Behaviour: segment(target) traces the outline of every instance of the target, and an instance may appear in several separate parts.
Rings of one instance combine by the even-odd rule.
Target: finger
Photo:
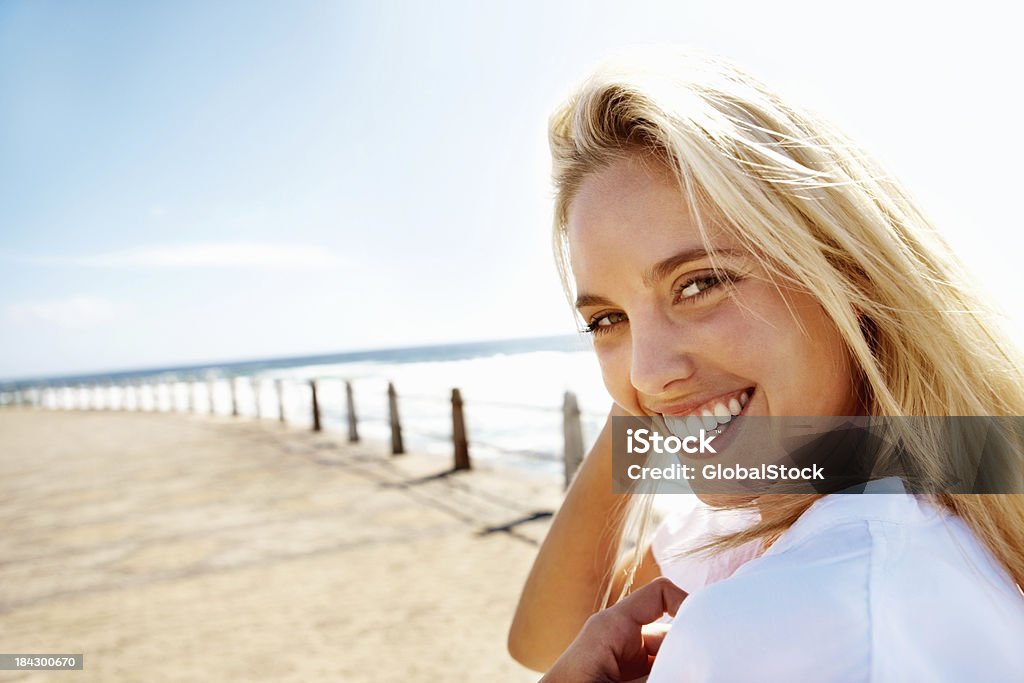
[[[670,629],[670,624],[651,624],[642,628],[641,630],[644,648],[648,656],[652,657],[656,656],[666,635],[667,635]]]
[[[687,593],[678,587],[667,578],[660,577],[629,596],[613,607],[620,615],[628,618],[638,626],[646,625],[660,618],[664,613],[675,614]]]

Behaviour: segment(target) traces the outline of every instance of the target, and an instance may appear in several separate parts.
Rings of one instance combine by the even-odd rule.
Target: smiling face
[[[704,220],[715,262],[715,269],[674,177],[666,169],[630,156],[586,177],[568,208],[567,223],[570,262],[576,285],[578,310],[594,336],[594,344],[608,392],[620,406],[633,415],[718,416],[727,421],[729,415],[796,416],[856,415],[860,412],[852,364],[839,333],[816,299],[805,293],[774,285],[763,268],[736,240]]]

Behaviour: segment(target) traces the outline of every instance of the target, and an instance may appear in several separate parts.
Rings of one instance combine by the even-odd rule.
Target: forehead
[[[584,178],[567,212],[567,234],[571,266],[578,286],[595,288],[612,279],[636,276],[651,264],[681,251],[708,248],[715,250],[738,250],[737,242],[707,217],[700,217],[709,240],[707,244],[702,240],[698,222],[691,211],[675,176],[661,164],[630,156]]]

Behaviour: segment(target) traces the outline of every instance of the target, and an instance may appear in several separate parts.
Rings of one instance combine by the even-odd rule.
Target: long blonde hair
[[[1024,416],[1024,366],[1017,351],[943,239],[902,188],[843,135],[813,115],[788,104],[753,77],[724,60],[663,48],[644,48],[602,65],[551,118],[549,132],[556,196],[553,245],[566,296],[574,298],[566,235],[567,212],[584,178],[628,155],[652,156],[673,172],[705,242],[705,223],[711,216],[754,254],[777,282],[812,293],[834,322],[859,370],[865,408],[873,416]],[[1020,585],[1024,585],[1024,496],[1016,494],[946,494],[937,496],[937,501],[960,516]],[[777,495],[770,520],[720,540],[715,548],[734,546],[755,539],[771,541],[793,524],[817,497]],[[920,472],[937,482],[957,464],[945,431],[907,433]],[[635,496],[625,534],[644,535],[650,516],[651,495]],[[1017,457],[1009,474],[1013,490],[1019,490],[1024,471]],[[634,561],[637,565],[643,542],[637,542]]]

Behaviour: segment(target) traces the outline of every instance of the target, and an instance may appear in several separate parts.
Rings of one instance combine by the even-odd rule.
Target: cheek
[[[642,414],[631,379],[631,354],[628,342],[621,344],[609,344],[603,345],[599,342],[595,342],[595,351],[601,370],[604,384],[609,394],[618,405],[633,415],[638,415]]]
[[[794,415],[836,415],[851,414],[851,402],[855,403],[856,392],[852,364],[838,331],[822,310],[815,305],[812,309],[805,309],[801,317],[805,330],[803,334],[797,325],[791,325],[785,333],[776,332],[776,342],[772,345],[777,351],[773,356],[772,383],[767,394],[774,413]]]

